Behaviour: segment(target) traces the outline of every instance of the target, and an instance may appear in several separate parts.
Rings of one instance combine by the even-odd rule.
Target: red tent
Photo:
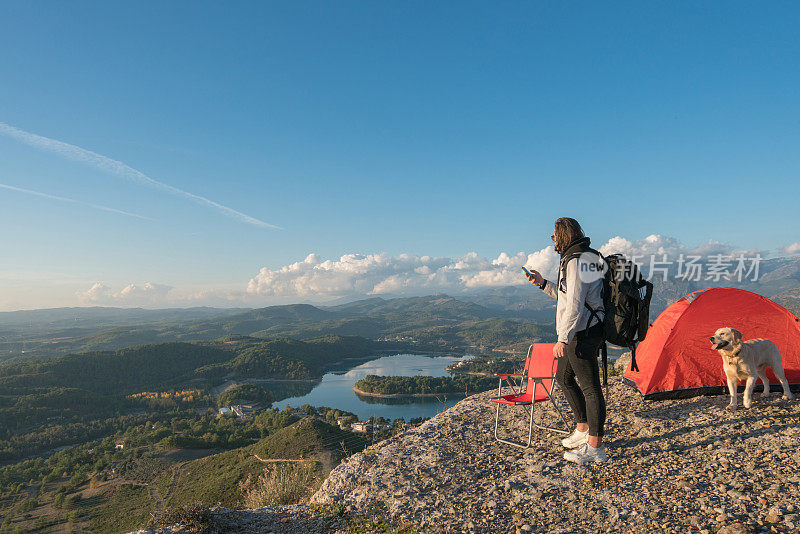
[[[720,354],[712,348],[708,338],[720,327],[731,327],[742,331],[744,340],[761,337],[770,339],[778,346],[788,382],[795,386],[800,385],[800,321],[789,311],[767,298],[751,292],[734,288],[716,287],[690,293],[668,307],[652,324],[645,338],[636,349],[637,372],[632,371],[629,364],[624,376],[627,382],[632,384],[648,399],[677,398],[708,394],[720,394],[728,391]],[[769,369],[767,375],[774,389],[778,383],[773,373]],[[761,387],[760,379],[757,388]]]

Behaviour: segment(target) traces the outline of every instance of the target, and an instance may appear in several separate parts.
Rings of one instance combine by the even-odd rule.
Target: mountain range
[[[180,341],[208,341],[232,334],[264,338],[290,337],[298,339],[310,339],[329,334],[354,335],[375,339],[398,341],[413,341],[422,345],[454,348],[474,346],[496,347],[516,343],[523,339],[548,339],[552,335],[555,301],[533,286],[524,285],[482,289],[452,297],[445,294],[413,297],[373,297],[331,306],[296,304],[250,309],[193,308],[156,310],[109,308],[63,308],[0,313],[0,361],[14,357],[37,358],[96,350],[111,350],[145,344]],[[653,279],[655,288],[650,317],[655,317],[671,303],[690,292],[708,287],[723,285],[743,288],[771,298],[795,313],[800,315],[800,256],[762,260],[758,280],[741,282],[708,279],[686,280],[676,278],[673,272],[666,280],[659,276]]]

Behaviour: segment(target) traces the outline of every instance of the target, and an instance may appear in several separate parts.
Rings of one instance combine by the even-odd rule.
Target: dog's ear
[[[743,336],[741,332],[735,328],[731,328],[731,332],[732,332],[734,337],[734,341],[740,342],[741,341]]]

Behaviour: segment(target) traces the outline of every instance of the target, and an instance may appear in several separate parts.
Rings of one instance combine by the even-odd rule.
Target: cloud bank
[[[81,303],[94,305],[98,304],[111,305],[155,305],[162,304],[168,300],[169,294],[172,290],[171,286],[148,282],[142,285],[131,283],[116,293],[108,286],[98,281],[92,287],[85,291],[78,291],[76,295]]]
[[[501,253],[493,258],[482,257],[473,251],[456,258],[406,254],[346,254],[337,259],[325,259],[317,254],[310,254],[303,260],[274,269],[263,267],[248,283],[245,290],[208,289],[190,292],[159,283],[130,284],[116,292],[100,281],[88,289],[76,293],[81,303],[121,306],[256,306],[303,301],[308,302],[323,302],[339,298],[361,298],[372,295],[409,296],[443,292],[456,295],[497,287],[522,286],[528,284],[521,271],[521,267],[538,270],[551,280],[555,278],[559,259],[552,245],[534,252]],[[769,255],[767,251],[742,251],[729,244],[711,240],[696,247],[688,247],[672,237],[655,234],[639,240],[629,240],[618,235],[599,247],[602,254],[622,253],[630,258],[637,257],[646,272],[650,256],[660,263],[666,254],[667,260],[675,261],[680,255],[709,258],[719,254],[726,256],[744,254],[750,257],[758,253],[765,257]],[[778,253],[800,253],[800,242],[779,248]]]
[[[383,254],[346,254],[337,260],[323,259],[318,254],[310,254],[303,260],[275,269],[263,268],[248,283],[247,294],[265,297],[295,297],[299,298],[340,297],[391,294],[413,295],[435,292],[463,293],[486,288],[523,285],[528,283],[521,271],[522,267],[539,270],[546,278],[555,278],[559,257],[552,245],[531,253],[519,252],[515,254],[501,253],[496,258],[486,258],[472,252],[456,258],[424,256],[405,254],[394,256]],[[648,257],[655,255],[660,262],[665,254],[670,261],[682,254],[687,255],[712,256],[718,254],[728,255],[740,252],[730,245],[712,240],[694,248],[687,247],[674,238],[654,234],[643,239],[632,241],[619,236],[613,238],[599,248],[602,254],[622,253],[629,257]]]
[[[210,207],[227,216],[245,223],[265,228],[282,229],[278,226],[265,222],[201,196],[193,194],[162,182],[155,180],[141,172],[121,162],[74,145],[28,132],[2,122],[0,122],[0,133],[38,149],[55,153],[67,159],[85,164],[110,174],[122,177],[133,182],[173,194],[193,201],[203,206]]]
[[[800,254],[800,242],[796,242],[782,248],[781,250],[784,254],[791,255]]]
[[[521,252],[511,256],[505,253],[491,260],[472,252],[455,259],[451,258],[403,254],[396,256],[384,254],[347,254],[336,260],[323,260],[318,254],[310,254],[304,260],[273,270],[263,267],[247,286],[247,293],[253,295],[280,297],[331,297],[357,295],[407,294],[512,285],[520,282],[522,265],[548,273],[552,272],[559,260],[552,246],[536,253],[528,255]]]

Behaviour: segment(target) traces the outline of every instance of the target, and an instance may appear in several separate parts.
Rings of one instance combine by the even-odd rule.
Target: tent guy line
[[[154,179],[124,163],[80,147],[67,143],[28,132],[0,121],[0,133],[17,140],[32,147],[57,154],[67,159],[91,166],[108,174],[119,176],[133,182],[186,198],[204,206],[212,208],[231,218],[259,227],[273,229],[283,229],[280,227],[263,221],[201,196],[180,189]]]

